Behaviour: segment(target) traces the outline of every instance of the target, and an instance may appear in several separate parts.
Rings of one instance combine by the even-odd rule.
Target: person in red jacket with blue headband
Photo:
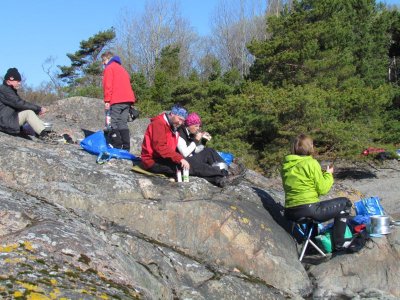
[[[109,110],[111,119],[111,130],[109,133],[109,141],[114,148],[130,150],[130,135],[128,126],[129,110],[130,106],[134,104],[136,100],[134,92],[131,86],[129,73],[122,67],[120,58],[109,51],[108,51],[101,54],[102,62],[105,67],[103,75],[103,90],[105,106],[105,111]]]
[[[176,168],[178,167],[189,170],[191,166],[181,154],[177,152],[177,147],[179,136],[177,129],[183,124],[188,114],[186,109],[179,105],[174,105],[169,113],[163,113],[151,119],[151,122],[148,126],[145,133],[142,145],[141,160],[142,167],[151,172],[165,174],[169,176],[172,176],[176,174]]]

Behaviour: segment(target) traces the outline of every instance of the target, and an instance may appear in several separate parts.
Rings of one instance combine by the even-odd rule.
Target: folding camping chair
[[[326,255],[311,239],[313,236],[314,228],[317,228],[318,222],[311,218],[305,217],[303,217],[294,222],[294,228],[296,228],[298,232],[301,236],[303,240],[303,244],[301,252],[299,259],[301,262],[303,258],[308,245],[312,245],[322,256],[326,257]]]

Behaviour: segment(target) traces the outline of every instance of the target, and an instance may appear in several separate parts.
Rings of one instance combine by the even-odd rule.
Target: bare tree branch
[[[117,48],[120,54],[125,60],[126,64],[131,71],[142,71],[148,80],[152,81],[154,77],[156,59],[160,57],[161,50],[169,45],[178,45],[180,48],[180,54],[181,70],[182,74],[188,74],[193,66],[194,59],[193,50],[197,37],[190,26],[188,21],[181,16],[179,8],[176,2],[161,0],[147,1],[145,7],[143,14],[140,16],[127,12],[121,20],[118,33]]]
[[[213,37],[215,48],[214,50],[216,55],[220,60],[225,70],[233,68],[238,69],[243,76],[247,74],[253,59],[247,49],[247,44],[254,39],[265,39],[265,8],[262,0],[220,0],[212,19]]]

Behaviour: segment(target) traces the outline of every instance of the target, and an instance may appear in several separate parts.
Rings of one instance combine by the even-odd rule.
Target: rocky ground
[[[336,174],[337,182],[353,188],[361,193],[360,197],[370,197],[375,196],[379,197],[384,208],[387,214],[391,216],[395,219],[400,219],[400,191],[399,187],[400,183],[400,160],[393,159],[387,160],[380,160],[376,159],[372,161],[361,163],[339,163]]]
[[[12,299],[239,299],[399,299],[400,292],[400,230],[395,230],[390,235],[371,241],[366,248],[355,254],[331,257],[316,264],[298,261],[298,246],[291,235],[291,225],[282,215],[284,195],[279,178],[268,178],[248,169],[244,180],[237,185],[221,189],[211,185],[203,179],[192,177],[189,183],[175,183],[162,178],[148,177],[131,171],[132,162],[125,160],[114,160],[102,165],[95,164],[96,157],[85,152],[76,144],[64,144],[62,137],[56,145],[43,144],[34,139],[23,139],[0,133],[0,258],[0,298]],[[398,178],[399,161],[395,160],[366,164],[337,163],[335,185],[328,197],[347,196],[353,200],[372,195],[381,197],[386,210],[392,214],[399,213],[396,185]],[[46,120],[54,123],[54,128],[60,135],[67,134],[75,140],[100,129],[104,119],[101,100],[76,97],[62,100],[51,106]],[[140,119],[130,124],[132,152],[137,155],[148,119]]]

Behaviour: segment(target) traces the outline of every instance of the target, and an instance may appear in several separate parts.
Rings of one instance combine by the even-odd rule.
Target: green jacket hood
[[[285,156],[283,164],[282,169],[286,171],[286,170],[290,169],[295,166],[301,162],[308,160],[312,160],[313,159],[312,156],[303,156],[297,155],[291,154],[293,155],[289,155]]]
[[[334,181],[331,173],[323,172],[319,163],[311,156],[287,155],[284,159],[281,172],[283,186],[285,191],[285,208],[293,207],[301,205],[315,203],[319,201],[319,196],[324,195],[328,193]]]

